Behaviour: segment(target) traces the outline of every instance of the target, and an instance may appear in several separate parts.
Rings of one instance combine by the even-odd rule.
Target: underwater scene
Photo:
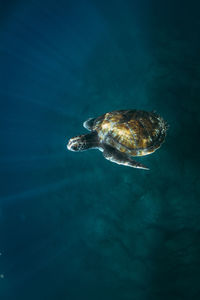
[[[200,300],[200,185],[199,158],[200,136],[200,5],[198,1],[118,0],[87,0],[83,1],[61,0],[10,0],[0,2],[0,97],[1,101],[0,120],[0,299],[5,300],[186,300]],[[89,151],[81,151],[71,138],[88,134],[82,145],[87,148],[96,148]],[[113,111],[119,111],[114,123]],[[132,146],[136,152],[130,152]]]

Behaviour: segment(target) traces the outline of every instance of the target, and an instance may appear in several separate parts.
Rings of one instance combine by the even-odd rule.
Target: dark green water
[[[0,180],[0,299],[41,300],[158,300],[200,300],[200,179],[199,170],[200,46],[200,32],[199,5],[193,1],[81,1],[48,0],[32,1],[0,1],[0,97],[1,101],[0,118]],[[168,122],[170,126],[165,144],[155,154],[137,159],[152,169],[147,171],[123,167],[106,161],[98,150],[81,153],[73,153],[66,150],[66,143],[70,137],[87,132],[81,124],[89,117],[95,117],[110,110],[133,108],[159,112]]]

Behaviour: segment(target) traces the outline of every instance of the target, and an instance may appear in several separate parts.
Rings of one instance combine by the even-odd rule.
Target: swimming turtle
[[[91,118],[84,122],[83,126],[91,132],[89,134],[81,135],[71,138],[67,145],[68,150],[75,151],[81,151],[89,149],[98,149],[103,152],[104,157],[112,162],[126,166],[148,170],[148,168],[142,164],[137,162],[130,157],[133,156],[142,156],[150,154],[157,150],[164,141],[167,129],[167,124],[162,117],[155,112],[148,112],[141,110],[137,110],[119,110],[106,113],[96,118]]]

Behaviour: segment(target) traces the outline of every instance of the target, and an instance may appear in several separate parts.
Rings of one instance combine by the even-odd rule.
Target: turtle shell
[[[98,134],[100,143],[106,143],[122,152],[125,152],[131,155],[137,156],[141,156],[149,154],[153,152],[158,149],[165,139],[167,126],[165,121],[157,114],[153,112],[149,112],[138,110],[120,110],[107,113],[99,117],[94,121],[92,130],[95,130]]]

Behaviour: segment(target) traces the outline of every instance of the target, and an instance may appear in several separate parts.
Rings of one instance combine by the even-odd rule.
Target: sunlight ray
[[[70,110],[65,111],[61,106],[60,108],[56,102],[55,105],[56,106],[49,105],[48,102],[41,101],[37,99],[32,99],[28,97],[15,93],[7,92],[9,91],[3,91],[1,88],[0,93],[4,96],[9,97],[15,99],[16,99],[27,102],[28,103],[33,103],[34,105],[36,104],[40,106],[48,109],[54,112],[64,116],[68,118],[75,118],[75,112],[74,114],[70,114]]]
[[[24,191],[20,193],[6,196],[0,197],[0,203],[5,205],[9,205],[15,202],[24,201],[26,198],[28,202],[31,198],[38,197],[41,195],[45,195],[47,194],[66,187],[67,188],[68,187],[71,189],[73,186],[74,188],[77,186],[77,182],[81,182],[82,180],[82,176],[73,176],[73,180],[72,181],[72,177],[68,178],[61,179],[57,182],[52,183],[44,185],[45,186],[35,188],[30,190]]]

